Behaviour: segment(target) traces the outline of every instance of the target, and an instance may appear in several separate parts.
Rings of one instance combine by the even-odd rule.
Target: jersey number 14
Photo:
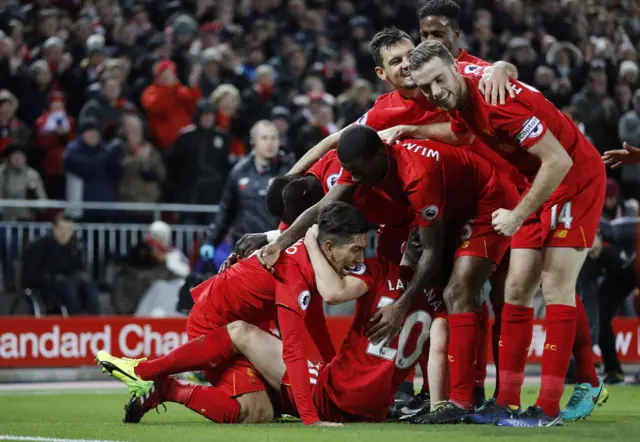
[[[419,310],[410,314],[405,320],[399,334],[397,349],[383,345],[386,343],[375,344],[371,343],[367,346],[367,354],[392,361],[395,361],[395,366],[400,369],[407,369],[411,367],[416,363],[422,352],[423,345],[429,337],[432,320],[431,316],[425,311]],[[405,347],[414,326],[421,324],[422,328],[417,340],[416,348],[413,353],[409,355],[405,355]],[[387,297],[382,297],[379,301],[377,308],[383,308],[393,303],[394,299]]]

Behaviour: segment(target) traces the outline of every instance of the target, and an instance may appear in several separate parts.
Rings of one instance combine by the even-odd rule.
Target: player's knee
[[[535,292],[526,282],[517,278],[512,278],[507,281],[505,289],[505,302],[515,305],[522,306],[528,306],[530,303]]]
[[[237,399],[241,406],[241,411],[239,419],[239,423],[255,424],[268,423],[272,421],[274,417],[274,410],[266,392],[256,392],[238,397]]]
[[[451,313],[460,313],[473,311],[474,307],[473,294],[468,284],[460,280],[451,280],[445,289],[443,293],[444,300],[448,310]]]
[[[543,296],[547,305],[556,304],[575,305],[575,282],[568,282],[567,280],[560,277],[552,272],[543,272],[542,277],[542,290]]]
[[[251,325],[243,321],[235,321],[230,323],[226,326],[230,337],[235,349],[241,351],[244,345],[247,341],[249,337],[250,333]]]

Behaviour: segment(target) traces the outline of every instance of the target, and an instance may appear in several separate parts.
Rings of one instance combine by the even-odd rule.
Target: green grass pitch
[[[324,441],[373,442],[439,441],[451,442],[460,441],[484,442],[533,440],[538,441],[586,441],[615,442],[640,440],[640,388],[628,387],[612,387],[609,402],[602,408],[597,408],[589,419],[561,427],[541,429],[524,429],[472,426],[463,424],[448,426],[422,426],[396,423],[376,424],[353,424],[335,429],[305,428],[299,423],[281,423],[265,425],[220,425],[209,422],[200,416],[176,404],[168,404],[167,412],[149,413],[139,425],[125,425],[121,423],[126,395],[124,391],[71,392],[67,394],[44,392],[0,393],[0,440],[46,440],[50,438],[73,440],[143,441],[156,442],[183,441],[193,442],[200,441],[268,441],[279,442],[298,441],[305,442]],[[535,399],[536,390],[526,386],[522,403],[529,404]],[[567,387],[565,402],[572,389]],[[12,438],[8,436],[22,436],[30,439]]]

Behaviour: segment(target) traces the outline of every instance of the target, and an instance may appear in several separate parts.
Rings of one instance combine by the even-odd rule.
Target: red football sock
[[[452,402],[461,407],[467,409],[471,407],[473,403],[474,373],[474,362],[476,355],[475,346],[477,342],[478,322],[478,317],[474,312],[464,313],[449,315],[450,336],[448,348],[448,355],[450,374],[450,383],[451,389],[449,398]]]
[[[546,338],[542,361],[541,389],[536,405],[541,407],[546,415],[552,417],[557,416],[560,410],[559,403],[564,390],[564,381],[572,351],[575,335],[577,315],[575,307],[566,305],[547,305],[545,318]]]
[[[485,382],[487,371],[488,345],[488,340],[489,336],[488,332],[489,324],[489,310],[486,302],[483,302],[481,306],[476,310],[476,314],[478,317],[478,328],[476,354],[475,377],[474,388],[483,388]]]
[[[502,324],[502,315],[503,305],[497,303],[492,306],[494,314],[494,320],[491,333],[491,339],[493,358],[496,369],[496,382],[493,397],[497,399],[500,389],[500,366],[499,362],[500,348],[500,339]]]
[[[146,380],[152,380],[159,377],[191,371],[213,366],[232,357],[234,353],[233,345],[226,327],[219,327],[204,335],[198,337],[177,348],[166,355],[154,360],[141,362],[135,369],[137,375]]]
[[[406,377],[404,381],[405,382],[410,382],[412,385],[414,382],[414,380],[416,372],[415,367],[413,367]]]
[[[575,342],[573,348],[573,354],[576,360],[577,378],[577,383],[588,383],[593,387],[597,387],[599,383],[593,359],[593,351],[589,325],[585,307],[579,296],[576,293],[576,312],[577,316]]]
[[[500,390],[496,399],[498,404],[504,406],[520,406],[520,396],[524,378],[524,372],[528,350],[532,339],[534,308],[517,306],[512,304],[505,303],[503,308],[502,321],[501,346],[499,354],[500,363]]]
[[[206,387],[201,385],[181,382],[173,378],[168,378],[160,382],[160,386],[164,400],[181,404],[215,422],[220,423],[237,423],[239,418],[241,408],[239,403],[233,398],[229,396],[220,389],[212,386]]]

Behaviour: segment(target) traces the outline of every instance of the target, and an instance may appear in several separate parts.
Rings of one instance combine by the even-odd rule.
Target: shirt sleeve
[[[312,398],[310,378],[308,368],[308,363],[306,353],[303,342],[305,323],[298,313],[279,304],[278,309],[278,319],[283,340],[283,356],[292,390],[297,411],[304,424],[309,425],[314,423],[320,420]]]
[[[451,122],[451,124],[450,122],[452,132],[457,135],[466,133],[469,130],[465,123],[452,115]]]
[[[439,162],[433,161],[428,169],[420,172],[420,176],[412,179],[410,178],[405,181],[404,190],[408,198],[415,213],[415,217],[418,227],[428,227],[438,220],[443,215],[445,203],[444,184],[441,167]]]
[[[308,314],[306,318],[306,327],[324,362],[329,362],[337,355],[331,339],[326,322],[321,302],[313,302],[311,306],[311,314]]]
[[[493,124],[496,131],[502,131],[510,138],[514,139],[522,149],[528,149],[539,142],[547,131],[547,127],[539,117],[535,115],[535,110],[533,104],[536,100],[543,99],[541,94],[529,86],[519,82],[514,82],[513,89],[516,94],[515,98],[509,100],[503,105],[491,107],[491,115],[490,120]],[[536,93],[540,97],[534,97]]]
[[[316,177],[322,183],[322,179],[324,167],[326,162],[325,157],[326,159],[326,155],[325,155],[317,161],[309,168],[305,174],[306,175],[312,175]]]
[[[378,101],[376,101],[371,109],[370,109],[359,118],[354,124],[366,125],[378,131],[385,128],[385,122],[383,117],[378,110]]]
[[[349,277],[350,276],[359,279],[365,283],[369,291],[374,290],[377,282],[381,278],[379,278],[382,273],[380,268],[384,258],[379,258],[375,259],[368,259],[349,270],[345,269]]]
[[[343,168],[341,168],[340,173],[336,182],[336,184],[351,187],[355,186],[357,183],[354,182],[352,174],[350,172]]]

